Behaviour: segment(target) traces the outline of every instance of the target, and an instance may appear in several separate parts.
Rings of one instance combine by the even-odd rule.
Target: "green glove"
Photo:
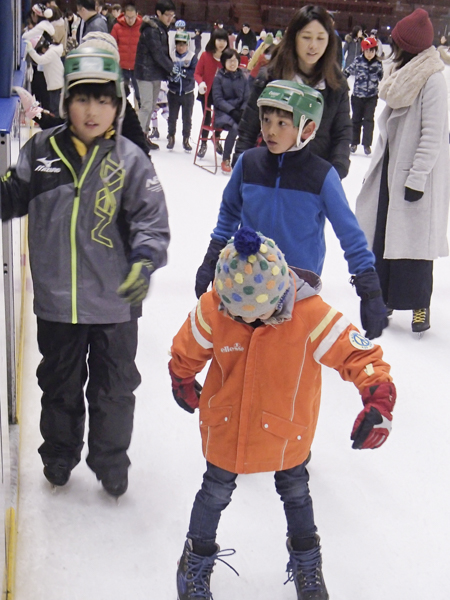
[[[142,258],[132,263],[130,271],[126,279],[117,290],[118,295],[133,306],[138,305],[144,300],[148,292],[150,281],[150,276],[155,269],[153,264],[150,260]]]

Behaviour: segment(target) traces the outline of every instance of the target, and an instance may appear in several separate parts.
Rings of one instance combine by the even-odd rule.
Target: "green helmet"
[[[87,44],[82,44],[67,54],[64,65],[64,97],[67,97],[69,91],[73,86],[84,83],[105,83],[111,81],[115,83],[117,97],[122,98],[122,78],[120,66],[116,55],[112,50],[94,47],[92,47]]]
[[[317,128],[319,127],[322,117],[324,105],[324,98],[320,92],[306,85],[286,80],[274,80],[267,85],[260,96],[257,102],[258,107],[265,106],[269,106],[293,113],[293,122],[295,127],[300,127],[300,124],[303,120],[303,124],[308,120],[313,120]]]
[[[178,42],[183,42],[189,44],[190,42],[190,35],[188,32],[180,31],[175,33],[175,43]]]

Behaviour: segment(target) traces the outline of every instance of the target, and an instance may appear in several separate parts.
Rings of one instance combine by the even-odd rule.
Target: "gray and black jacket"
[[[37,134],[26,143],[19,155],[17,165],[2,178],[0,186],[1,213],[2,221],[29,214],[28,229],[30,263],[34,288],[34,310],[37,316],[45,320],[64,323],[97,324],[126,322],[141,315],[141,307],[133,308],[116,294],[116,290],[128,275],[130,255],[150,259],[156,268],[166,265],[169,238],[168,217],[163,190],[151,162],[139,148],[123,137],[119,139],[124,168],[120,168],[115,139],[98,138],[83,158],[78,154],[67,126],[63,125]]]

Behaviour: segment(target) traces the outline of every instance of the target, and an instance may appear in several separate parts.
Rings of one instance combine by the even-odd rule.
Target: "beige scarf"
[[[393,109],[405,108],[411,106],[426,82],[431,75],[444,69],[444,65],[440,57],[439,53],[433,46],[416,55],[413,59],[400,69],[393,72],[381,81],[379,92],[379,96]]]

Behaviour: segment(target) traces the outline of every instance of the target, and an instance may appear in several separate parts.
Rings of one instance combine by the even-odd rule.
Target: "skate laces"
[[[300,576],[301,581],[297,581],[301,586],[301,588],[310,591],[315,591],[321,589],[322,584],[321,579],[321,560],[320,545],[311,550],[299,552],[295,551],[290,551],[290,558],[286,570],[288,574],[288,578],[284,583],[285,586],[288,582],[294,581],[297,576]]]
[[[233,556],[236,552],[234,549],[219,550],[211,556],[207,557],[200,556],[193,553],[189,553],[187,559],[187,568],[183,577],[187,583],[193,585],[194,591],[188,596],[191,598],[203,598],[209,600],[214,600],[209,587],[209,583],[208,579],[213,571],[215,561],[219,561],[223,563],[235,572],[239,577],[239,574],[234,567],[224,560],[223,557]]]
[[[426,319],[427,310],[426,308],[424,309],[417,309],[413,310],[413,324],[416,323],[424,323]]]

